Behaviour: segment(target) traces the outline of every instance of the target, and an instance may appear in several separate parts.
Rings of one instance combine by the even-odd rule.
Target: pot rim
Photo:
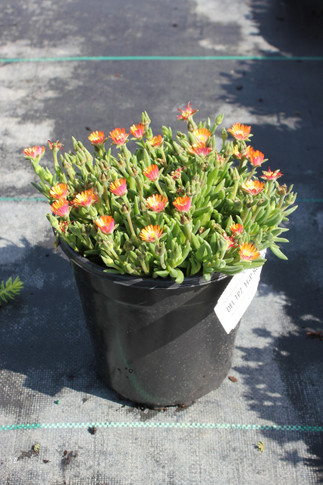
[[[111,273],[107,273],[104,268],[84,257],[73,249],[59,236],[59,244],[62,250],[69,260],[77,266],[87,272],[114,282],[114,283],[126,286],[142,287],[151,289],[156,288],[173,289],[177,289],[185,287],[190,287],[207,285],[213,282],[228,278],[232,278],[231,276],[218,272],[212,273],[210,281],[205,280],[202,275],[187,277],[186,276],[181,284],[176,283],[174,279],[168,278],[150,278],[135,276],[127,274]]]

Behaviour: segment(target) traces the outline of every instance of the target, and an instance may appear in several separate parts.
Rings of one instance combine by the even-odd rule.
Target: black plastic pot
[[[92,263],[78,254],[62,241],[61,246],[71,263],[81,299],[86,320],[94,346],[98,373],[103,381],[120,395],[132,401],[151,407],[178,405],[182,404],[187,405],[220,386],[231,366],[233,349],[238,326],[227,335],[215,314],[214,306],[232,278],[221,274],[215,274],[209,283],[200,277],[186,278],[180,286],[172,280],[143,278],[124,275],[112,275],[104,272],[104,268]]]

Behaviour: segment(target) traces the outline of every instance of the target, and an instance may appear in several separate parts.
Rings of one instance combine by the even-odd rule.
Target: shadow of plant
[[[323,8],[321,0],[309,0],[305,2],[302,0],[273,0],[266,2],[262,0],[251,0],[251,6],[253,19],[260,31],[262,36],[270,44],[279,48],[280,52],[293,55],[308,56],[321,55],[322,33],[322,22]]]
[[[263,270],[262,282],[259,288],[259,298],[272,305],[272,322],[266,312],[267,328],[254,326],[248,339],[249,345],[238,346],[242,362],[235,368],[243,377],[248,390],[243,394],[249,408],[261,418],[280,426],[288,426],[298,424],[302,426],[322,426],[322,406],[323,342],[318,338],[309,338],[307,332],[322,331],[322,306],[319,292],[312,291],[312,287],[307,289],[294,278],[291,271],[281,272],[281,262],[270,260]],[[280,443],[303,440],[307,447],[311,457],[307,458],[300,456],[297,450],[287,451],[281,456],[281,460],[296,464],[302,462],[317,472],[318,483],[323,483],[323,432],[309,432],[305,430],[278,434],[273,430],[261,432],[267,437]],[[285,302],[278,314],[273,303],[280,295],[284,295]],[[277,331],[281,325],[281,332]],[[281,276],[277,278],[278,271]]]
[[[320,184],[315,182],[322,174],[322,159],[319,143],[323,120],[321,107],[322,93],[317,88],[317,81],[322,75],[322,63],[288,61],[274,64],[268,62],[242,62],[234,72],[221,72],[227,94],[225,101],[238,108],[239,113],[251,114],[254,120],[252,124],[257,146],[269,159],[269,166],[273,169],[280,168],[286,175],[282,181],[287,184],[293,181],[299,194],[300,206],[297,212],[291,217],[289,238],[292,244],[285,249],[290,260],[285,264],[271,257],[263,271],[259,294],[264,296],[270,287],[273,302],[281,295],[285,295],[281,313],[277,314],[272,310],[272,318],[280,318],[281,334],[272,331],[269,320],[267,329],[255,327],[253,331],[256,340],[260,338],[265,343],[259,347],[251,344],[240,349],[246,364],[237,368],[245,378],[248,388],[245,397],[251,410],[257,412],[258,416],[282,426],[282,419],[295,419],[291,411],[295,412],[301,425],[322,426],[323,402],[322,384],[323,366],[323,343],[319,339],[307,337],[307,332],[323,332],[323,320],[322,289],[323,285],[322,264],[322,244],[312,244],[322,230],[321,218],[322,210],[321,199],[314,199],[322,196]],[[317,15],[317,2],[266,2],[255,0],[250,3],[252,15],[262,37],[283,54],[312,56],[321,55],[322,35],[322,16]],[[303,433],[294,435],[292,439],[303,439],[311,456],[304,462],[316,472],[319,483],[323,483],[323,433]],[[304,460],[296,451],[287,453],[280,459],[296,464]],[[276,433],[264,431],[272,440],[280,440]],[[283,395],[288,397],[287,407]],[[281,380],[283,388],[278,385]]]
[[[117,402],[121,402],[114,392],[104,387],[96,376],[92,347],[84,321],[78,294],[68,261],[50,247],[37,245],[31,246],[27,241],[23,241],[24,247],[11,246],[10,251],[23,253],[15,267],[15,273],[19,274],[24,283],[24,289],[12,305],[1,307],[0,344],[0,378],[2,382],[2,407],[23,407],[28,403],[32,403],[34,391],[54,396],[66,386],[78,391],[87,392]],[[2,273],[4,277],[12,272],[12,265],[2,266]],[[26,394],[21,392],[22,386],[26,389]]]

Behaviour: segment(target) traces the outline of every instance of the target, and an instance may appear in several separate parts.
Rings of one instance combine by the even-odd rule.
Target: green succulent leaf
[[[166,278],[169,276],[169,271],[167,270],[155,270],[153,274],[154,279],[155,278],[159,277]]]
[[[298,207],[297,205],[295,206],[294,206],[287,210],[284,210],[284,216],[286,217],[292,214]]]
[[[270,247],[270,248],[274,255],[281,259],[286,260],[288,259],[286,255],[284,254],[276,244],[272,244]]]
[[[200,270],[202,266],[203,265],[192,256],[189,260],[190,266],[189,264],[190,271],[190,275],[192,276],[198,273],[199,273]]]
[[[187,124],[187,132],[177,131],[175,138],[171,128],[162,127],[162,135],[154,136],[147,112],[142,113],[141,121],[145,126],[145,134],[139,139],[130,136],[122,145],[106,147],[107,138],[101,143],[92,142],[93,154],[79,141],[73,138],[73,152],[63,154],[57,159],[58,148],[54,154],[54,170],[40,164],[39,150],[28,149],[24,150],[39,180],[32,185],[53,204],[54,200],[50,195],[50,189],[59,183],[67,183],[66,206],[62,212],[55,206],[47,217],[57,235],[76,251],[96,263],[101,258],[103,267],[109,272],[154,277],[170,277],[181,283],[185,277],[202,273],[207,280],[213,272],[222,272],[229,275],[263,264],[263,259],[244,263],[239,256],[239,246],[245,243],[252,243],[258,250],[268,247],[280,258],[287,259],[277,245],[289,241],[280,235],[289,229],[280,227],[297,208],[292,186],[281,185],[276,181],[266,181],[259,193],[247,193],[243,184],[248,181],[252,184],[260,180],[256,167],[251,166],[244,154],[250,140],[239,141],[223,127],[219,144],[214,135],[216,128],[223,120],[223,115],[218,115],[213,125],[210,119],[195,122],[187,106],[179,118]],[[82,206],[76,205],[75,198],[79,193],[92,190],[93,198]],[[190,198],[190,208],[180,210],[173,203],[176,197]],[[149,177],[143,171],[152,164],[158,166],[158,173]],[[243,232],[237,234],[230,228],[235,224],[242,224]],[[154,195],[156,206],[147,208],[147,198]],[[120,183],[120,190],[110,190],[111,181]],[[107,218],[113,218],[113,226],[103,225]],[[206,149],[203,153],[197,153],[196,146]],[[121,178],[126,180],[126,187],[122,188]],[[165,206],[163,196],[168,200]]]

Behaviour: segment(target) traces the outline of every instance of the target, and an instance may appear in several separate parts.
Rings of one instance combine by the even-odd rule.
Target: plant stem
[[[184,228],[188,241],[191,242],[191,231],[190,222],[189,222],[185,224],[184,223]]]
[[[147,274],[148,276],[149,272],[149,268],[148,268],[144,259],[143,258],[140,262],[145,274]]]
[[[162,157],[165,163],[165,167],[167,163],[167,162],[165,153],[163,148],[161,146],[160,148],[160,152],[161,150]]]
[[[55,150],[53,150],[54,166],[56,172],[58,168],[59,170],[60,168],[57,157],[57,151]]]
[[[245,209],[243,216],[242,214],[241,217],[242,223],[244,224],[248,214],[248,209]]]
[[[282,196],[280,201],[277,207],[279,209],[281,209],[284,201],[285,201],[285,198],[287,194],[286,194]]]
[[[236,180],[234,186],[233,192],[232,194],[232,198],[233,202],[235,200],[239,185],[239,180]]]
[[[257,216],[259,212],[262,208],[263,207],[259,206],[254,213],[251,220],[253,222],[255,222]]]
[[[104,190],[103,194],[104,200],[107,206],[108,211],[110,212],[111,210],[111,208],[109,200],[109,196],[108,191],[106,186],[105,185],[103,190]]]
[[[161,195],[163,196],[164,194],[159,184],[158,180],[156,180],[155,183],[156,187]]]
[[[111,247],[109,250],[109,251],[114,258],[116,260],[120,259],[119,258],[114,249]]]
[[[136,241],[138,242],[138,239],[134,230],[134,229],[131,218],[130,213],[131,212],[127,212],[125,213],[127,218],[127,219],[131,233],[135,240]]]
[[[246,181],[247,182],[251,179],[255,172],[256,168],[257,167],[253,167],[253,168],[250,173]]]
[[[141,182],[138,176],[136,177],[135,178],[138,190],[140,200],[143,201],[144,201],[142,189]]]
[[[164,269],[166,269],[166,266],[164,256],[164,252],[162,252],[159,257],[161,266]]]

